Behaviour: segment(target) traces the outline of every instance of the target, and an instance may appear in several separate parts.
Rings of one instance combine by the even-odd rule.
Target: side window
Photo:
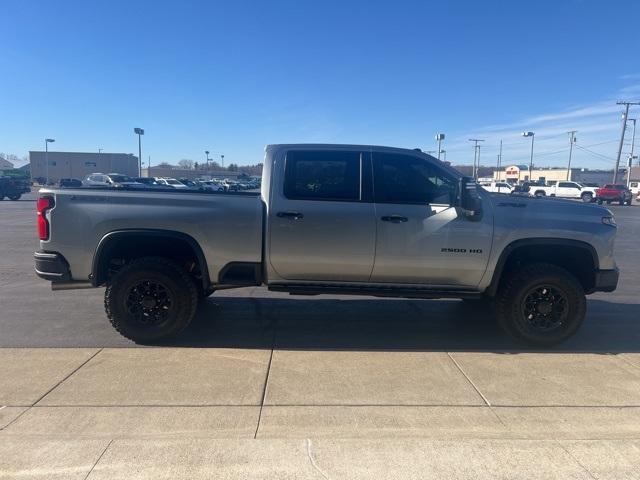
[[[454,180],[442,174],[441,170],[423,159],[402,154],[374,153],[374,181],[375,201],[379,203],[439,204],[452,205],[455,198],[456,184]]]
[[[572,188],[576,185],[570,182],[559,182],[558,185],[558,187],[565,188]]]
[[[361,196],[361,157],[360,152],[324,151],[291,151],[287,153],[285,171],[284,196],[290,199],[337,201],[359,201]]]

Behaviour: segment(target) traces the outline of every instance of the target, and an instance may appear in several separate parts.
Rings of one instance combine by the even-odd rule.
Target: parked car
[[[262,193],[240,192],[234,195],[208,195],[196,191],[150,200],[148,191],[127,192],[126,202],[119,200],[120,191],[107,189],[62,190],[45,188],[40,191],[37,206],[40,245],[35,260],[37,274],[52,282],[54,290],[106,286],[104,303],[107,317],[118,332],[139,343],[153,343],[178,334],[190,323],[198,307],[198,299],[222,289],[265,284],[270,290],[300,295],[345,294],[411,298],[457,298],[493,301],[499,324],[519,341],[545,347],[572,337],[584,320],[588,293],[616,290],[619,273],[612,253],[617,227],[610,211],[600,206],[526,198],[505,202],[502,196],[489,194],[459,172],[428,155],[412,150],[364,145],[273,145],[266,147]]]
[[[617,202],[621,205],[631,205],[633,196],[631,190],[626,185],[620,184],[607,184],[596,190],[596,200],[599,205],[605,202],[610,205],[613,202]]]
[[[19,200],[24,193],[29,193],[31,190],[27,179],[3,176],[0,179],[0,200],[2,200],[6,197],[13,201]]]
[[[174,178],[166,177],[155,177],[155,181],[160,185],[172,188],[179,189],[187,189],[188,187],[179,181]]]
[[[122,174],[114,173],[105,174],[101,173],[94,173],[86,176],[82,183],[85,186],[94,186],[113,187],[117,188],[122,187],[141,187],[140,183],[134,181],[132,178]]]
[[[82,187],[83,183],[82,184],[82,180],[74,178],[61,178],[59,182],[59,186],[61,187],[70,188],[77,188]]]
[[[138,183],[144,186],[144,188],[153,189],[155,189],[168,188],[164,185],[162,185],[157,182],[154,177],[136,177],[132,179]]]
[[[631,191],[633,196],[636,197],[640,194],[640,182],[638,181],[632,181],[630,182],[629,183],[629,188]]]
[[[509,194],[513,191],[514,187],[508,183],[504,182],[481,182],[480,184],[483,188],[489,192],[496,193],[504,193]]]
[[[226,186],[223,183],[216,180],[209,180],[207,181],[203,181],[202,184],[205,190],[223,192],[227,190]]]
[[[588,187],[575,182],[561,181],[552,186],[531,186],[530,193],[536,197],[551,196],[549,197],[569,198],[582,199],[582,202],[589,203],[595,200],[596,196],[596,189],[592,187]]]

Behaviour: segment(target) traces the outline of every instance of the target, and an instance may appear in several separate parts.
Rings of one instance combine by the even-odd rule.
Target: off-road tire
[[[169,259],[158,257],[146,257],[135,260],[123,267],[107,284],[104,301],[106,314],[114,328],[123,336],[137,343],[146,344],[157,342],[177,335],[193,320],[198,304],[198,291],[194,282],[184,269]],[[152,290],[147,290],[148,296],[138,302],[131,300],[140,296],[140,292],[151,285],[161,285],[161,300],[166,302],[168,297],[168,305],[156,309],[156,303],[147,310],[143,303],[147,297],[153,298]],[[152,318],[157,310],[160,320]],[[155,300],[160,305],[157,294]],[[132,309],[138,311],[132,314]],[[145,312],[151,312],[148,316]]]
[[[498,324],[510,335],[521,343],[539,347],[548,347],[562,342],[574,334],[582,324],[586,311],[586,298],[582,285],[573,275],[564,269],[555,265],[546,263],[532,263],[522,267],[504,280],[498,292],[495,304]],[[537,327],[534,320],[529,319],[526,312],[531,312],[531,296],[546,288],[560,294],[552,297],[559,299],[557,306],[551,301],[553,311],[563,311],[562,320],[555,328],[547,330]],[[536,315],[542,316],[543,323],[547,316],[536,311]]]

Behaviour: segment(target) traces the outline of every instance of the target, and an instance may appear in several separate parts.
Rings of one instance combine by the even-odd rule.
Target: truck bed
[[[90,278],[92,263],[97,247],[107,233],[126,230],[167,230],[192,237],[201,248],[207,263],[209,277],[214,284],[222,269],[231,262],[262,262],[263,205],[258,192],[206,192],[183,190],[121,190],[83,187],[77,188],[42,189],[39,195],[52,194],[55,198],[55,207],[48,212],[51,228],[50,240],[41,243],[44,251],[65,251],[73,281],[85,281]]]

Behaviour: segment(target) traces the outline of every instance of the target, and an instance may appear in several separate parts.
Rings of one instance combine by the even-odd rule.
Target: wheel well
[[[204,256],[196,241],[187,235],[178,233],[144,232],[115,232],[104,237],[99,245],[94,258],[92,273],[92,283],[97,286],[104,284],[125,265],[138,258],[151,256],[169,258],[184,268],[186,272],[196,280],[196,284],[206,290],[210,286],[208,271]]]
[[[595,253],[587,246],[578,241],[565,244],[543,243],[517,246],[507,253],[505,258],[499,261],[492,283],[488,289],[489,295],[494,295],[503,279],[526,264],[541,262],[548,263],[558,266],[573,274],[583,287],[586,293],[591,293],[595,286],[595,275],[597,268]]]

